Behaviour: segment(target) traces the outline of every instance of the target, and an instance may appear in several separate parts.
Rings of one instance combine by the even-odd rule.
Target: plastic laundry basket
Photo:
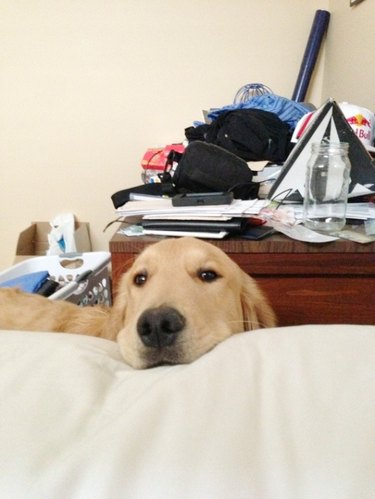
[[[42,256],[29,259],[21,262],[0,273],[0,283],[34,272],[43,271],[48,271],[51,278],[59,283],[60,287],[51,295],[48,298],[52,300],[65,300],[83,306],[87,306],[99,304],[111,306],[111,292],[108,266],[110,262],[111,256],[109,252],[88,252],[86,253],[77,253],[49,256]]]

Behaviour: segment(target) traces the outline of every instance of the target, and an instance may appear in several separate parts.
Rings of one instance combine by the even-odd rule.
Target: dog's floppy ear
[[[255,281],[247,274],[242,270],[242,277],[241,304],[242,305],[244,324],[244,330],[251,330],[261,328],[275,327],[277,324],[276,316],[267,299]]]

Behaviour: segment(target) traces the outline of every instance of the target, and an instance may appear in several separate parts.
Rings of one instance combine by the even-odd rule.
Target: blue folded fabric
[[[0,287],[15,287],[20,289],[25,292],[32,293],[36,293],[47,279],[50,277],[48,271],[39,271],[37,272],[29,273],[7,281],[0,283]]]
[[[263,94],[265,95],[254,96],[247,101],[236,104],[229,105],[222,108],[211,111],[208,115],[208,118],[215,119],[222,113],[228,111],[240,109],[260,109],[265,111],[272,112],[278,116],[281,120],[286,122],[293,130],[301,117],[311,111],[311,105],[293,101],[287,98],[272,94]]]

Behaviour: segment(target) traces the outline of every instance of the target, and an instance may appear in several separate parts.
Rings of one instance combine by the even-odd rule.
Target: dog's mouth
[[[168,361],[161,361],[153,364],[152,363],[148,365],[147,365],[146,369],[149,369],[159,367],[175,366],[181,364],[181,363],[176,362],[176,363]]]
[[[172,347],[144,352],[142,356],[142,362],[144,366],[143,368],[147,369],[157,367],[173,366],[187,363],[187,362],[179,350],[176,346],[174,348]]]

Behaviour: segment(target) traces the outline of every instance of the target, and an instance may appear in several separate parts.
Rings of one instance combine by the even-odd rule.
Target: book
[[[141,223],[144,230],[162,230],[192,232],[219,232],[224,231],[228,233],[241,233],[247,224],[247,219],[243,218],[233,218],[226,221],[214,220],[185,220],[143,219]]]

